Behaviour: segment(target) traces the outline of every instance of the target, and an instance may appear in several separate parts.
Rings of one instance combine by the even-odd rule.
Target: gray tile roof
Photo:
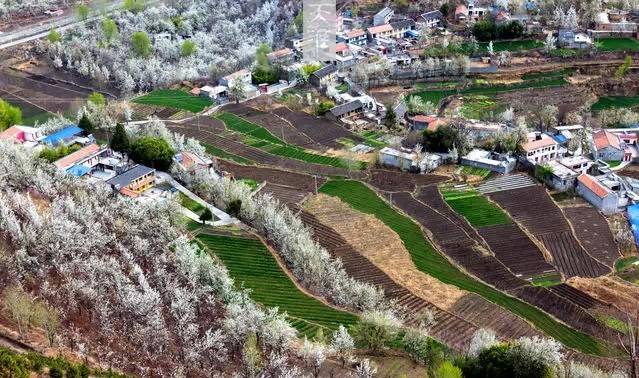
[[[337,67],[334,65],[330,64],[321,68],[313,73],[313,75],[319,78],[322,78],[327,76],[335,72],[337,72]]]
[[[330,110],[331,114],[335,116],[335,117],[339,117],[345,114],[347,114],[355,110],[363,108],[363,103],[359,100],[355,100],[350,102],[336,106],[331,109]]]
[[[390,23],[394,30],[406,29],[410,29],[415,27],[415,22],[412,20],[399,20],[401,21],[396,21]]]
[[[135,180],[145,175],[155,171],[155,169],[150,168],[143,165],[137,165],[119,175],[112,178],[107,181],[107,183],[113,186],[118,190],[128,185]]]
[[[427,21],[437,19],[441,19],[443,18],[443,14],[438,10],[434,10],[432,11],[426,12],[421,15],[422,18]]]

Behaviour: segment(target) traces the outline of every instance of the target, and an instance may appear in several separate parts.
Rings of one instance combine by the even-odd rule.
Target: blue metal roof
[[[53,145],[58,144],[77,135],[82,133],[84,131],[76,125],[70,125],[63,129],[59,130],[43,139],[42,142],[48,144]]]
[[[560,144],[562,144],[566,143],[568,139],[565,136],[561,134],[556,134],[558,135],[552,135],[553,139]]]
[[[67,172],[75,176],[79,177],[83,176],[88,173],[91,169],[91,168],[81,165],[75,165],[66,170],[68,171]]]

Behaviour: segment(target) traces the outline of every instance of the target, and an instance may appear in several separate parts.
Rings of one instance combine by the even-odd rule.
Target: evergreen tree
[[[116,126],[114,133],[111,139],[110,144],[111,148],[115,151],[126,153],[129,153],[130,149],[130,143],[126,131],[124,127],[120,122]]]
[[[91,121],[89,119],[85,113],[81,118],[78,123],[78,127],[79,127],[84,130],[86,134],[91,134],[95,131],[95,127]]]

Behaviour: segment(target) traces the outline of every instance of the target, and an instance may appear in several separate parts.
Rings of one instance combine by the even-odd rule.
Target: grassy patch
[[[259,185],[259,184],[256,180],[252,179],[241,179],[236,181],[242,183],[250,188],[251,188],[252,191],[256,190]]]
[[[629,328],[627,323],[616,318],[611,316],[605,315],[595,315],[596,319],[603,325],[610,328],[625,334],[627,333]]]
[[[311,153],[299,147],[289,144],[274,136],[267,130],[260,126],[245,120],[231,113],[221,113],[215,117],[223,122],[227,128],[233,131],[241,133],[245,136],[245,144],[257,148],[261,149],[275,155],[312,163],[342,168],[365,169],[367,163],[354,161]]]
[[[606,355],[610,354],[610,346],[595,338],[571,328],[557,321],[542,311],[524,302],[507,295],[466,275],[453,265],[436,250],[432,246],[426,239],[420,227],[411,219],[397,212],[365,185],[356,181],[329,181],[320,188],[321,192],[338,197],[350,205],[355,209],[364,213],[373,215],[397,233],[410,253],[413,261],[419,270],[445,283],[456,286],[463,290],[473,292],[529,321],[548,335],[558,340],[567,346],[589,354]]]
[[[284,141],[274,136],[266,129],[258,125],[241,118],[231,113],[224,112],[215,117],[223,122],[227,128],[268,142],[276,144],[287,144]]]
[[[134,99],[133,102],[143,104],[160,106],[183,110],[189,111],[195,113],[200,112],[213,104],[211,100],[200,96],[194,96],[184,91],[178,90],[155,90],[143,96]]]
[[[488,169],[475,167],[467,166],[462,166],[460,173],[469,176],[475,176],[480,177],[483,179],[487,178],[492,172],[493,171],[488,170]]]
[[[342,83],[336,87],[336,88],[339,93],[345,93],[349,91],[349,85],[346,83]]]
[[[538,286],[547,287],[554,286],[562,283],[561,279],[561,275],[558,273],[551,273],[540,275],[533,277],[531,282],[534,286]]]
[[[192,199],[188,197],[182,193],[179,193],[178,197],[179,199],[179,203],[184,207],[199,215],[201,215],[203,211],[204,213],[205,208],[204,206]]]
[[[506,105],[501,105],[497,103],[494,97],[481,95],[471,95],[463,98],[463,104],[460,109],[461,114],[466,118],[473,119],[484,120],[495,117],[494,115],[501,113],[506,109]]]
[[[596,102],[591,106],[591,110],[595,112],[612,108],[631,108],[639,106],[639,96],[605,96],[599,98],[597,102]]]
[[[615,262],[615,268],[618,272],[626,270],[629,268],[635,267],[639,266],[639,264],[635,264],[639,261],[639,256],[629,256],[631,257],[627,257],[619,259]]]
[[[595,41],[596,48],[600,51],[612,52],[625,51],[639,51],[639,41],[635,39],[631,38],[602,38]]]
[[[459,214],[466,218],[473,227],[480,227],[507,224],[512,223],[507,214],[481,194],[473,190],[457,191],[459,190],[440,188],[445,201]]]
[[[613,168],[619,166],[622,162],[618,160],[613,160],[609,161],[604,161],[610,166],[608,167]]]
[[[253,163],[251,160],[229,153],[218,148],[212,145],[200,142],[203,146],[208,154],[212,155],[219,158],[228,160],[233,161],[240,164],[249,165]]]
[[[282,270],[274,258],[261,241],[254,239],[204,234],[200,234],[197,238],[205,247],[220,258],[236,282],[251,290],[250,297],[257,302],[269,307],[278,307],[280,311],[285,312],[295,328],[303,335],[310,337],[314,336],[318,328],[324,328],[324,332],[337,329],[340,324],[347,326],[355,323],[357,319],[355,315],[332,308],[300,291],[286,274]]]

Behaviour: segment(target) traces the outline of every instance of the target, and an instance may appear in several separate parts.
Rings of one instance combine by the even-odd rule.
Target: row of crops
[[[425,237],[420,227],[412,220],[396,211],[369,188],[360,182],[348,180],[332,180],[323,185],[320,191],[326,194],[338,197],[358,211],[375,216],[398,234],[409,252],[413,261],[419,270],[448,284],[454,285],[463,290],[476,293],[496,304],[529,321],[548,335],[558,340],[567,346],[589,354],[606,355],[611,353],[608,345],[589,335],[577,331],[557,321],[542,311],[526,303],[505,294],[472,278],[461,271],[440,254],[429,242]]]
[[[250,297],[257,302],[269,307],[278,307],[282,312],[286,312],[290,322],[301,334],[310,337],[314,336],[319,328],[324,329],[325,333],[337,329],[340,324],[347,326],[355,323],[357,319],[355,315],[335,309],[307,295],[298,289],[289,277],[283,271],[273,256],[260,240],[242,237],[201,234],[196,238],[204,247],[219,257],[237,283],[250,290]]]
[[[245,144],[258,148],[275,155],[298,160],[306,162],[348,169],[365,169],[367,165],[363,162],[357,162],[339,158],[310,153],[299,147],[286,143],[272,134],[266,129],[258,125],[248,121],[231,113],[226,112],[216,115],[216,118],[222,121],[228,129],[245,135]]]

